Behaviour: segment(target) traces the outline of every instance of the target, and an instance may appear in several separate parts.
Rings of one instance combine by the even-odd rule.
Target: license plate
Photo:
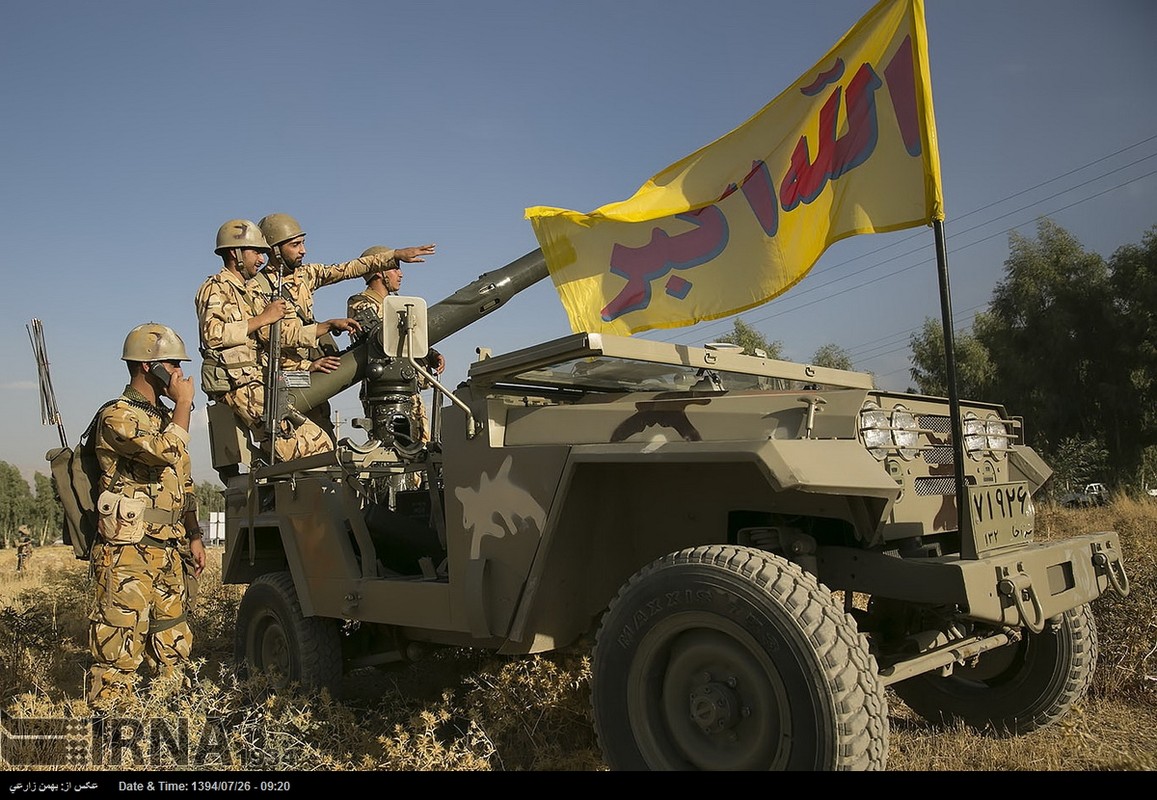
[[[1032,497],[1026,482],[966,486],[966,499],[973,543],[977,556],[1008,547],[1033,542],[1035,513]]]

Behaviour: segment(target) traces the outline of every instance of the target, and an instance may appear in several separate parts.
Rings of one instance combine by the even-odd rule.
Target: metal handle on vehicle
[[[1018,573],[1014,576],[1005,578],[998,583],[998,590],[1001,594],[1012,597],[1022,620],[1027,628],[1033,633],[1039,633],[1043,631],[1046,622],[1042,607],[1028,575],[1024,573]],[[1025,607],[1023,596],[1027,591],[1035,613],[1035,623],[1029,616]]]
[[[1111,550],[1104,550],[1093,553],[1092,561],[1094,566],[1105,571],[1110,584],[1116,593],[1121,597],[1128,596],[1130,589],[1129,580],[1119,556]]]

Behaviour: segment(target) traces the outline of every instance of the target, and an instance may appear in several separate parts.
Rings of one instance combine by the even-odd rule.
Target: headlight
[[[987,438],[987,446],[992,452],[993,456],[999,459],[1004,457],[1009,449],[1010,435],[1004,422],[994,414],[989,414],[985,423]]]
[[[886,456],[891,444],[891,434],[889,427],[888,415],[874,402],[868,401],[863,407],[860,417],[860,430],[865,446],[874,457],[881,460]]]
[[[919,435],[915,416],[902,405],[897,405],[892,411],[892,429],[893,439],[899,451],[900,456],[906,460],[910,460],[916,455]]]
[[[980,460],[986,451],[997,459],[1005,458],[1011,437],[1005,424],[997,415],[990,412],[983,421],[973,412],[969,411],[963,421],[964,443],[967,454],[974,460]]]
[[[875,401],[867,401],[860,412],[860,432],[865,446],[876,459],[883,460],[891,451],[898,451],[899,455],[907,461],[917,454],[919,433],[914,415],[903,406],[898,404],[891,412],[883,410]]]

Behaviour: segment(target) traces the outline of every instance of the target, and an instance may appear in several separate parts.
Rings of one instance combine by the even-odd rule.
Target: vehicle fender
[[[895,501],[900,492],[900,487],[887,473],[883,466],[858,442],[847,440],[819,440],[796,439],[767,441],[758,450],[759,456],[767,466],[771,480],[779,490],[796,489],[807,492],[825,494],[866,496]]]

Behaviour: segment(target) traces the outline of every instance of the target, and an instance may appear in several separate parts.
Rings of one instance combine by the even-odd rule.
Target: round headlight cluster
[[[986,451],[998,460],[1007,454],[1011,437],[1005,423],[994,413],[989,412],[983,420],[974,412],[970,411],[965,416],[963,421],[964,443],[967,454],[974,460],[979,460]]]
[[[905,406],[897,404],[891,411],[886,411],[873,401],[867,401],[860,412],[860,432],[866,447],[875,458],[882,460],[891,452],[896,452],[905,460],[911,460],[918,451],[918,442],[919,434],[915,417]]]

